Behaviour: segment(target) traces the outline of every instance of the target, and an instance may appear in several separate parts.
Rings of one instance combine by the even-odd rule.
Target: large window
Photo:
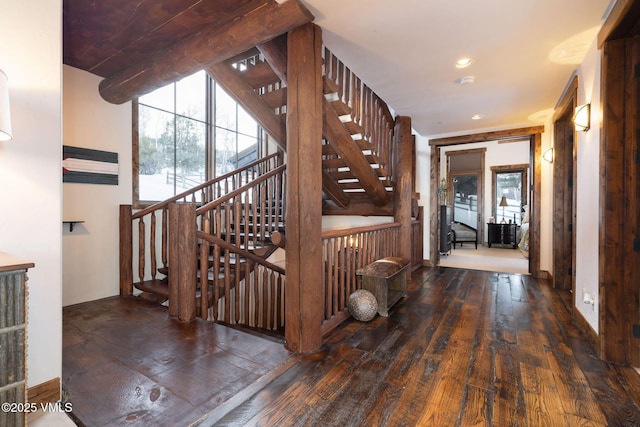
[[[153,202],[164,200],[217,176],[222,175],[257,159],[261,149],[261,130],[254,119],[202,70],[173,84],[165,86],[139,98],[134,114],[138,124],[137,140],[134,136],[134,149],[137,154],[134,158],[134,172],[137,166],[138,173],[134,175],[134,204],[138,207]]]

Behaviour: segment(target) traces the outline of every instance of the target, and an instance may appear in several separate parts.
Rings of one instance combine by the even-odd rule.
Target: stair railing
[[[204,204],[231,192],[278,166],[281,162],[281,157],[277,152],[238,169],[213,179],[161,202],[156,203],[133,214],[131,205],[120,205],[120,295],[131,295],[133,291],[133,283],[148,280],[157,280],[159,272],[166,274],[168,259],[167,245],[168,225],[168,207],[171,203],[186,202]],[[138,253],[136,258],[133,253],[134,241],[133,231],[136,220],[138,224],[138,234],[135,240]],[[137,279],[134,279],[133,267],[137,267]]]
[[[283,304],[284,269],[272,264],[264,259],[277,247],[271,244],[270,237],[275,232],[284,230],[286,184],[285,179],[286,165],[282,165],[255,179],[246,185],[196,209],[196,216],[200,225],[198,236],[202,241],[200,259],[200,292],[201,316],[206,319],[232,324],[240,324],[260,329],[280,330],[284,327]],[[212,307],[205,311],[205,304]],[[205,264],[204,259],[210,260]]]
[[[399,223],[385,224],[338,230],[327,230],[322,233],[325,264],[323,269],[324,297],[324,305],[322,329],[323,337],[349,317],[347,305],[349,295],[361,286],[356,275],[357,270],[378,259],[389,256],[395,256],[399,251],[398,239],[400,227]]]
[[[280,266],[271,263],[251,252],[230,244],[224,240],[211,234],[208,218],[203,225],[204,231],[198,231],[197,236],[200,241],[200,259],[205,259],[213,254],[212,267],[205,263],[200,263],[199,279],[200,299],[200,312],[203,319],[231,324],[242,325],[255,329],[284,332],[284,300],[285,270]],[[226,261],[230,259],[241,259],[245,261],[233,266],[235,270],[232,275],[231,267]],[[215,271],[222,271],[222,274],[214,274]]]
[[[394,176],[392,168],[393,133],[395,124],[394,118],[387,104],[353,72],[346,66],[330,51],[325,46],[324,53],[324,75],[339,87],[338,97],[352,109],[351,117],[354,123],[360,125],[363,130],[362,138],[372,144],[373,152],[380,160],[380,167],[386,168],[390,176]]]

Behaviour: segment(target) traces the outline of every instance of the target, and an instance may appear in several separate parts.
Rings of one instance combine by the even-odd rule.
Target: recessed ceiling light
[[[477,115],[471,116],[472,120],[479,120],[483,118],[484,118],[484,116],[480,114],[475,114]]]
[[[474,77],[472,76],[465,76],[455,80],[454,82],[457,84],[463,85],[470,84],[474,83]]]
[[[458,60],[457,60],[455,64],[456,68],[465,68],[469,66],[473,63],[473,60],[470,58],[462,58]]]

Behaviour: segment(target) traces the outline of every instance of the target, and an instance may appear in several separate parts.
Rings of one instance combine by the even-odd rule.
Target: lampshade
[[[503,195],[499,204],[499,206],[504,207],[508,206],[507,199],[506,201],[506,196]]]
[[[576,107],[574,117],[573,119],[576,131],[585,131],[589,130],[590,126],[590,104],[584,104]]]
[[[552,146],[551,148],[547,149],[543,154],[543,159],[551,163],[553,162],[554,150]]]
[[[0,69],[0,141],[6,141],[12,139],[11,121],[10,112],[8,82],[6,74]]]

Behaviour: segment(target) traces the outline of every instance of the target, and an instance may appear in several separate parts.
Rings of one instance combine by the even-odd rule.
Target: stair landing
[[[236,398],[246,399],[288,368],[298,359],[284,348],[282,340],[247,333],[218,324],[201,320],[185,323],[169,318],[165,308],[134,297],[111,297],[63,308],[63,395],[73,406],[72,418],[80,425],[191,425],[218,407],[223,413],[237,405]]]

